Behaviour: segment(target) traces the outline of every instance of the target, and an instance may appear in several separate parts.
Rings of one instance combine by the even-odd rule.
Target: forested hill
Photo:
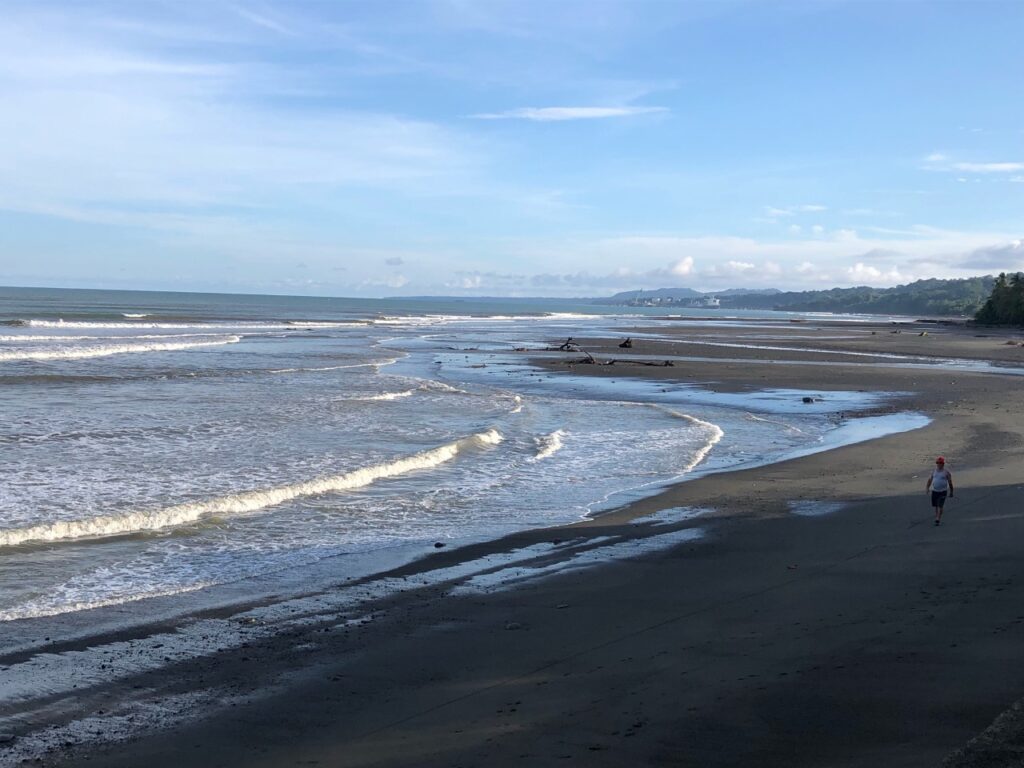
[[[786,292],[769,295],[752,295],[720,296],[721,308],[775,309],[783,310],[881,314],[936,315],[972,315],[983,306],[991,293],[995,278],[991,276],[952,280],[929,279],[891,288],[872,288],[867,286],[816,291]]]

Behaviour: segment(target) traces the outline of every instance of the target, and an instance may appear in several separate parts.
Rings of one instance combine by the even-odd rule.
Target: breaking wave
[[[219,346],[241,342],[241,336],[231,335],[215,341],[180,342],[139,344],[117,344],[42,350],[12,351],[0,351],[0,361],[55,360],[94,358],[120,354],[168,351],[177,351],[201,347]]]
[[[206,323],[202,322],[116,321],[75,321],[28,319],[1,321],[0,324],[16,327],[30,327],[30,328],[115,330],[124,329],[165,329],[174,330],[201,329],[214,330],[218,329],[249,330],[299,330],[303,326],[285,322],[263,323],[247,321]]]
[[[333,371],[345,369],[360,368],[370,367],[371,368],[379,367],[390,364],[391,361],[379,361],[377,362],[355,363],[321,367],[305,367],[274,369],[268,369],[264,372],[271,374],[282,374],[300,372],[314,372]]]
[[[60,342],[89,340],[96,341],[100,340],[111,341],[150,339],[197,338],[214,336],[221,337],[226,335],[222,332],[214,332],[206,333],[197,332],[193,333],[171,334],[138,334],[113,336],[109,335],[40,335],[34,334],[12,335],[0,335],[0,342],[26,342],[30,343],[59,341]]]
[[[404,390],[406,391],[392,392],[387,392],[379,394],[350,398],[352,399],[368,401],[390,401],[411,396],[413,395],[415,390]]]
[[[659,405],[654,405],[653,407],[675,417],[701,427],[706,436],[705,444],[700,447],[683,467],[683,473],[690,472],[703,461],[714,447],[724,436],[724,432],[718,425],[678,411]]]
[[[420,388],[426,391],[434,391],[455,394],[470,394],[466,390],[460,389],[439,381],[431,380],[427,380],[422,383]]]
[[[61,521],[0,531],[0,546],[14,546],[30,542],[48,542],[107,537],[153,531],[194,523],[212,515],[235,515],[249,513],[284,503],[293,499],[361,488],[379,480],[434,467],[451,460],[467,448],[497,445],[503,438],[497,430],[491,429],[441,446],[389,462],[368,466],[345,473],[297,483],[228,495],[203,501],[189,502],[153,511],[143,511],[101,516],[80,520]]]
[[[534,457],[532,457],[531,461],[540,461],[553,455],[563,447],[562,437],[566,434],[563,430],[559,429],[547,435],[534,439],[538,449]]]

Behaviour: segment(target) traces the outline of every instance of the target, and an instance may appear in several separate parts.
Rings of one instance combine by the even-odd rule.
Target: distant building
[[[667,306],[687,308],[693,308],[716,309],[720,307],[720,300],[715,296],[705,296],[677,298],[669,296],[664,297],[654,296],[650,297],[638,296],[625,303],[630,306]]]

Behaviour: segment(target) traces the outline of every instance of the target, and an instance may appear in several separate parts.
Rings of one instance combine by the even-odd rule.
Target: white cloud
[[[802,231],[802,226],[795,224],[789,226],[789,231],[794,234],[800,234]]]
[[[233,9],[241,16],[255,25],[275,32],[282,35],[289,36],[294,36],[295,32],[291,29],[280,22],[264,14],[260,14],[244,8],[236,7]]]
[[[903,279],[903,277],[897,268],[893,267],[886,271],[870,265],[866,265],[862,262],[858,262],[845,271],[849,281],[857,283],[865,282],[878,284],[879,282],[888,283],[894,283]]]
[[[0,208],[74,218],[126,226],[186,230],[207,227],[210,220],[243,238],[255,217],[284,196],[298,207],[306,193],[325,206],[339,190],[372,188],[402,194],[435,195],[466,187],[481,163],[471,138],[431,123],[384,114],[326,109],[283,110],[261,98],[268,90],[293,88],[294,72],[268,61],[254,63],[236,48],[211,49],[198,46],[140,47],[96,23],[81,22],[79,35],[42,15],[0,20],[0,73],[5,115],[18,115],[17,120],[0,120],[0,168],[18,168],[17,174],[7,173],[0,194]]]
[[[1007,173],[1024,171],[1024,162],[995,162],[981,163],[959,162],[952,165],[955,170],[973,173]]]
[[[400,256],[388,257],[390,258],[385,259],[385,264],[392,266],[400,266],[404,264],[404,259]]]
[[[693,272],[694,260],[692,257],[687,256],[677,261],[669,268],[669,272],[673,275],[680,276],[685,276],[689,275]]]
[[[735,277],[742,276],[754,271],[757,267],[755,263],[735,260],[728,260],[726,262],[709,267],[702,272],[702,276],[707,277]]]
[[[824,227],[820,225],[814,225],[810,228],[815,235],[820,235],[824,233]]]
[[[1016,271],[1024,267],[1024,240],[1019,239],[1000,245],[994,245],[977,249],[971,253],[961,262],[963,266],[973,267],[981,269],[999,271]]]
[[[979,268],[965,261],[977,250],[1019,241],[1021,233],[963,232],[916,225],[882,234],[867,234],[851,229],[824,233],[817,238],[764,240],[716,235],[693,237],[658,235],[637,235],[593,239],[559,240],[526,244],[506,252],[507,258],[528,263],[571,263],[606,264],[601,285],[613,290],[624,290],[631,287],[669,287],[680,284],[703,290],[734,287],[828,287],[855,284],[891,285],[921,276],[952,278],[979,274]],[[667,269],[645,269],[642,265],[675,263],[683,252],[694,260],[695,269],[682,282]],[[615,273],[618,264],[641,265],[633,271]],[[778,265],[778,272],[766,264]]]
[[[969,162],[961,161],[953,162],[951,158],[943,154],[936,153],[926,156],[923,169],[931,171],[953,172],[983,174],[994,174],[1015,173],[1024,171],[1024,161]]]
[[[816,204],[801,204],[781,207],[771,206],[765,206],[764,211],[769,218],[776,218],[793,216],[799,213],[813,213],[822,212],[828,210],[827,206]]]
[[[475,119],[491,120],[516,119],[544,122],[614,118],[667,112],[668,108],[662,107],[547,107],[539,108],[530,107],[516,109],[495,113],[485,113],[470,115]]]

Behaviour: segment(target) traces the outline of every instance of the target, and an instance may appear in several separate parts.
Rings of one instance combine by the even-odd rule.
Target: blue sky
[[[878,285],[1024,269],[1024,45],[1024,2],[730,2],[556,2],[440,0],[413,2],[158,2],[6,0],[0,24],[0,284],[343,295],[604,295],[618,290],[678,286],[709,290],[737,287],[815,288],[859,284]]]

